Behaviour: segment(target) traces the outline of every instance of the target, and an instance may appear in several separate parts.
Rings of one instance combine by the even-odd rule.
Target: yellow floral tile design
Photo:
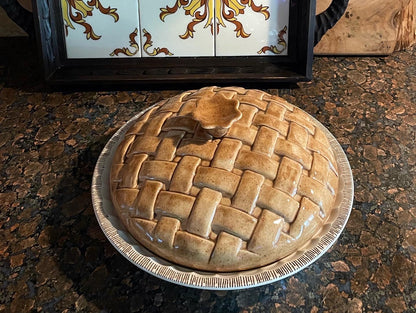
[[[234,24],[235,27],[236,37],[248,38],[251,35],[245,31],[242,23],[238,20],[238,16],[245,13],[246,10],[250,9],[253,11],[264,15],[265,20],[269,19],[270,13],[267,6],[256,5],[253,0],[180,0],[176,0],[174,6],[170,7],[161,8],[160,18],[163,22],[167,16],[175,13],[181,8],[185,11],[185,15],[189,15],[193,17],[193,19],[187,26],[185,33],[179,36],[183,39],[186,39],[194,36],[195,30],[195,26],[200,23],[205,21],[204,28],[210,27],[213,34],[214,32],[214,24],[218,25],[214,33],[218,34],[220,26],[225,28],[227,23]],[[215,18],[216,23],[214,23]]]
[[[119,21],[119,16],[116,11],[118,9],[109,7],[105,9],[99,0],[91,0],[87,1],[81,0],[61,0],[61,4],[65,28],[66,34],[68,34],[68,28],[75,29],[74,23],[83,26],[85,30],[84,32],[86,35],[86,39],[99,40],[102,36],[95,34],[92,26],[85,20],[94,14],[94,10],[97,9],[102,14],[112,16],[115,22]]]
[[[139,45],[136,40],[136,38],[138,34],[138,29],[136,28],[129,36],[129,43],[131,48],[133,48],[133,50],[131,50],[128,48],[127,47],[117,48],[111,53],[110,52],[110,56],[118,56],[119,54],[123,54],[127,56],[132,56],[136,55],[139,51],[140,49]]]

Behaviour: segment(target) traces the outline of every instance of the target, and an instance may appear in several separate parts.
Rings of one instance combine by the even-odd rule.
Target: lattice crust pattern
[[[338,187],[337,163],[326,136],[309,115],[281,98],[261,91],[232,87],[226,88],[209,87],[194,91],[189,91],[159,103],[143,114],[128,131],[116,150],[111,169],[111,194],[113,203],[121,219],[130,233],[135,239],[154,253],[175,263],[192,268],[210,271],[236,271],[259,267],[281,259],[298,250],[319,232],[333,207]],[[236,121],[222,138],[214,138],[191,116],[200,98],[220,95],[228,99],[237,99],[242,117]]]

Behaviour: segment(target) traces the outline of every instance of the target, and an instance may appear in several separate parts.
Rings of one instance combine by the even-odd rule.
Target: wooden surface
[[[416,42],[416,0],[398,0],[394,1],[376,0],[350,0],[348,7],[344,15],[336,25],[332,29],[328,31],[314,49],[315,54],[332,55],[386,55],[398,50],[406,49]],[[325,10],[331,2],[330,0],[317,0],[317,14]]]
[[[30,0],[17,0],[20,5],[25,9],[30,12],[32,12],[32,1]]]
[[[19,26],[16,23],[10,19],[5,10],[0,5],[0,37],[23,37],[27,36],[27,33]]]
[[[319,14],[325,10],[331,4],[332,0],[317,0],[316,3],[316,14]]]

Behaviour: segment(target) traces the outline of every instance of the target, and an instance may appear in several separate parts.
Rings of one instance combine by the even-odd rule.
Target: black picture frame
[[[178,85],[201,83],[207,85],[262,83],[293,83],[311,80],[312,76],[313,49],[314,45],[316,0],[290,0],[288,43],[288,55],[264,56],[196,57],[139,58],[89,59],[68,59],[66,53],[64,27],[59,0],[33,0],[33,9],[39,52],[42,60],[45,82],[51,85],[68,85],[81,84],[86,85],[119,84],[150,85],[148,84],[164,85],[168,83]]]

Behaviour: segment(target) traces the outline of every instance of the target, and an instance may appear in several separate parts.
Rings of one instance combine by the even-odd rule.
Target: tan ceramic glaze
[[[237,271],[260,267],[283,258],[297,251],[318,234],[332,210],[338,189],[337,163],[327,137],[308,114],[279,97],[257,90],[248,90],[241,88],[226,88],[208,87],[195,91],[189,91],[159,103],[140,117],[128,131],[117,149],[112,162],[110,180],[112,201],[120,218],[130,233],[135,239],[154,253],[172,262],[191,268],[210,271]]]
[[[193,118],[200,123],[201,127],[205,129],[208,133],[214,137],[221,137],[226,134],[233,123],[242,117],[242,113],[238,110],[239,104],[239,100],[235,98],[228,99],[223,93],[215,93],[212,97],[203,97],[198,100],[196,104],[196,107],[192,113]]]

